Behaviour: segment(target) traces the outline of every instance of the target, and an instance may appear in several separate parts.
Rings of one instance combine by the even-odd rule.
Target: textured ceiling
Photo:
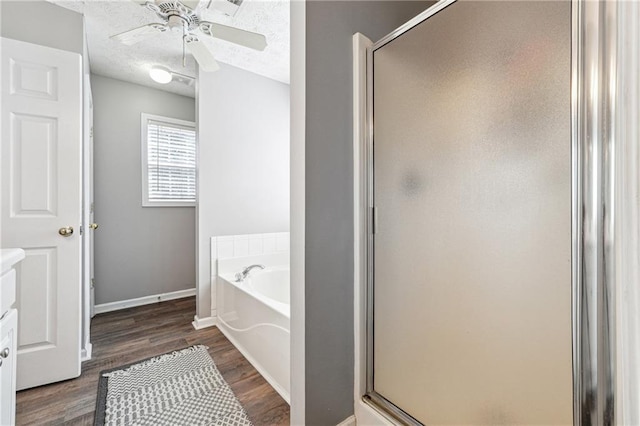
[[[182,63],[182,44],[181,35],[168,31],[142,41],[132,46],[127,46],[108,38],[112,35],[161,20],[154,12],[129,0],[75,0],[49,0],[54,3],[85,15],[91,69],[94,73],[193,97],[196,89],[177,82],[161,85],[154,82],[148,77],[148,69],[155,65],[162,65],[177,73],[195,76],[195,60],[187,53],[186,68]],[[289,84],[289,0],[245,0],[235,17],[230,17],[214,11],[207,11],[206,20],[264,34],[267,39],[268,47],[261,52],[205,36],[201,37],[211,48],[218,61]]]

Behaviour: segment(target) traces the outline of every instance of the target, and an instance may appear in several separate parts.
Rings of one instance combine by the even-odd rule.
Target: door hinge
[[[95,284],[95,278],[91,278],[90,282],[91,284],[91,288],[94,288]]]
[[[83,234],[83,226],[80,226],[79,229],[80,236],[81,235]]]
[[[90,205],[90,213],[93,213],[94,211],[94,202],[91,202]]]

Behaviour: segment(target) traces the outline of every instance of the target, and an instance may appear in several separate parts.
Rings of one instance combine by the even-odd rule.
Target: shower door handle
[[[375,207],[371,207],[371,233],[375,235],[378,231],[378,209]]]

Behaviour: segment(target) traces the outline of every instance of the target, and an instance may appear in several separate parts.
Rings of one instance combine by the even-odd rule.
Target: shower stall
[[[356,397],[391,421],[409,424],[527,424],[532,425],[613,424],[615,357],[612,343],[614,315],[613,277],[606,266],[611,263],[613,180],[616,171],[607,116],[615,88],[607,87],[608,34],[602,30],[602,18],[614,16],[606,2],[554,1],[458,1],[442,0],[388,36],[354,53],[355,101],[356,177],[356,315]]]

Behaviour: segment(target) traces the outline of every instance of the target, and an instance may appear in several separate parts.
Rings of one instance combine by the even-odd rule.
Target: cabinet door
[[[0,425],[15,425],[16,366],[16,342],[17,314],[17,310],[10,310],[0,322],[0,359],[2,363],[0,366]]]

